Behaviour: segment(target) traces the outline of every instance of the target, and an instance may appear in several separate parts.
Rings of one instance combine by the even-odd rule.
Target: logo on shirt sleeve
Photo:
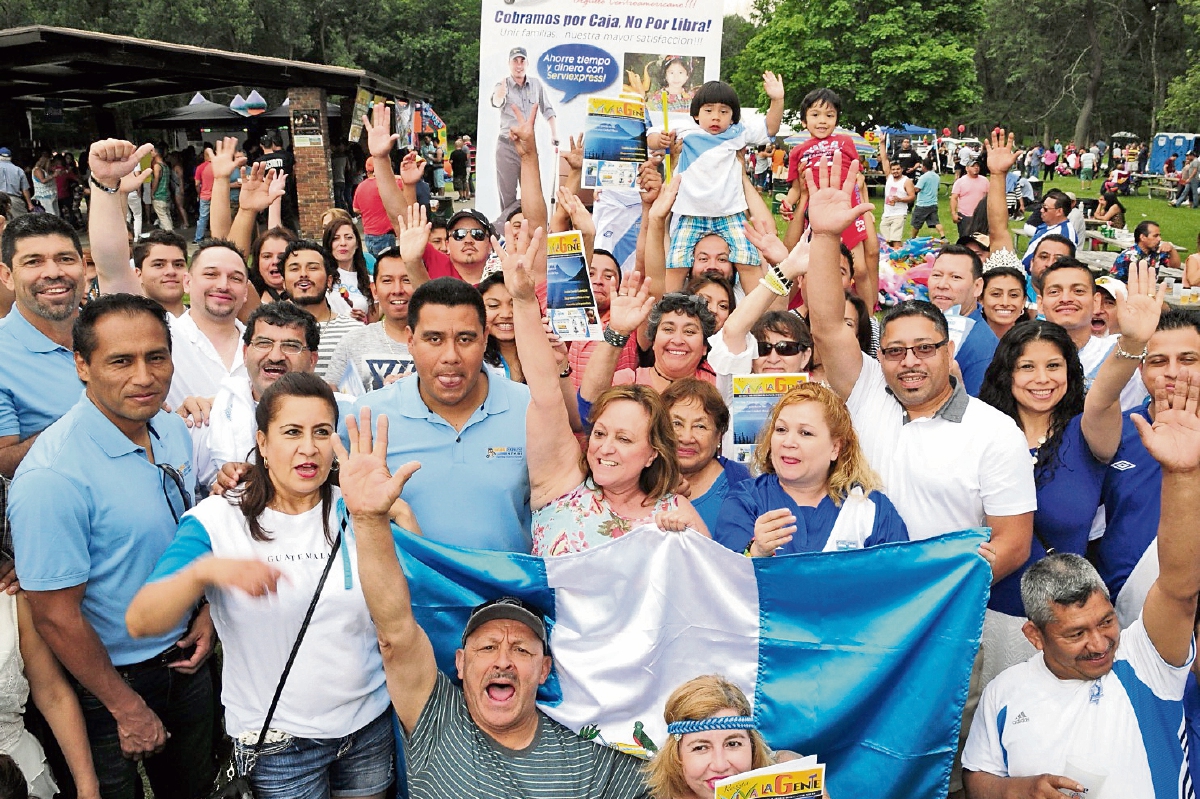
[[[485,454],[486,459],[494,459],[511,460],[524,458],[524,447],[488,447]]]

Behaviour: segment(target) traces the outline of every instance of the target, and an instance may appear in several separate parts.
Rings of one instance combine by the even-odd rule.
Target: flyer
[[[825,795],[825,765],[818,763],[815,755],[767,766],[724,779],[716,783],[715,792],[716,799],[820,799]]]
[[[518,118],[533,116],[544,194],[552,197],[560,166],[559,153],[568,147],[570,137],[585,133],[590,98],[625,96],[648,104],[653,124],[662,125],[662,94],[665,90],[672,127],[689,117],[690,101],[695,91],[707,81],[719,79],[724,5],[714,0],[481,0],[476,158],[477,178],[476,207],[490,219],[503,220],[519,206],[519,158],[507,134]]]
[[[638,170],[647,157],[645,107],[641,102],[619,99],[589,98],[584,138],[583,188],[614,187],[631,188],[635,186]]]
[[[584,252],[582,235],[578,230],[549,235],[547,239],[547,314],[551,327],[563,341],[597,340],[602,338],[602,328]]]
[[[730,406],[732,421],[734,452],[728,456],[741,463],[748,463],[752,458],[759,433],[779,399],[794,387],[809,381],[808,373],[768,374],[734,375],[732,379],[733,396]]]

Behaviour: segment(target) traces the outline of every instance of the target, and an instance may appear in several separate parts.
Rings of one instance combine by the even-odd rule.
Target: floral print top
[[[584,482],[571,491],[532,513],[532,554],[536,556],[556,556],[585,550],[621,536],[643,524],[653,523],[653,517],[659,512],[673,510],[679,506],[678,494],[669,493],[658,501],[643,518],[632,520],[619,516],[611,509],[600,488]]]

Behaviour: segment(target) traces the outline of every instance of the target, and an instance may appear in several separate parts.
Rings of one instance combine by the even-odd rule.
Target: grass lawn
[[[1121,197],[1122,203],[1127,208],[1126,223],[1130,230],[1144,220],[1156,221],[1162,230],[1163,238],[1187,250],[1185,255],[1197,252],[1197,234],[1200,229],[1200,209],[1172,208],[1165,199],[1147,197],[1144,193],[1137,196]],[[1043,191],[1053,187],[1074,193],[1078,199],[1098,198],[1101,181],[1092,181],[1093,188],[1087,191],[1080,191],[1080,181],[1073,177],[1058,177],[1051,183],[1043,185]],[[957,238],[956,226],[951,222],[949,207],[949,196],[953,174],[941,177],[943,187],[939,195],[939,217],[944,229],[952,240]],[[876,207],[876,220],[881,215],[883,206],[882,186],[873,188],[871,199]],[[932,229],[926,227],[921,235],[936,235]],[[777,216],[781,233],[786,227],[786,223]],[[906,224],[906,236],[912,229]]]

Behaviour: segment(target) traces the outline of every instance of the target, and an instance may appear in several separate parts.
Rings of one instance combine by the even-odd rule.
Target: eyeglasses
[[[294,340],[277,341],[269,338],[255,338],[250,342],[250,346],[255,349],[260,351],[267,352],[273,349],[277,343],[285,355],[298,355],[310,348],[298,341]]]
[[[758,357],[766,357],[773,351],[781,356],[794,356],[802,352],[809,350],[808,346],[795,341],[782,340],[774,343],[766,342],[758,342]]]
[[[469,236],[478,242],[484,242],[488,237],[488,232],[479,228],[464,229],[460,228],[450,232],[450,237],[459,242],[464,241]]]
[[[901,346],[880,347],[879,354],[886,361],[901,361],[907,357],[907,353],[911,350],[919,359],[926,360],[934,356],[937,350],[949,343],[949,338],[936,343],[923,343],[907,347]]]
[[[167,464],[155,464],[162,474],[162,486],[163,492],[175,523],[179,524],[180,516],[190,510],[192,505],[182,477],[175,468]],[[179,495],[179,503],[182,508],[181,512],[176,510],[176,504],[173,500],[168,485],[168,477],[174,485]]]

